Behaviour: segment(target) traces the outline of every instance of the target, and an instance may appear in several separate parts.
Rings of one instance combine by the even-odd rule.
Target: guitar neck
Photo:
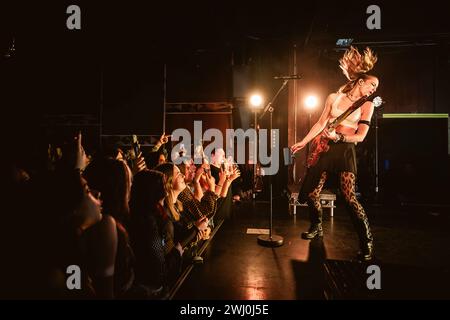
[[[369,100],[370,96],[363,96],[352,104],[348,109],[334,120],[328,127],[329,129],[333,129],[335,128],[352,113],[362,106],[365,102]]]

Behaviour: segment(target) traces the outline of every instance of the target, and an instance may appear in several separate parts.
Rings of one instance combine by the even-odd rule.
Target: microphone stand
[[[375,183],[374,189],[375,193],[374,199],[375,201],[375,205],[378,206],[380,205],[379,198],[379,145],[379,140],[378,133],[379,125],[378,123],[379,113],[382,109],[380,107],[376,107],[374,111],[375,121],[374,120],[375,134],[375,155],[374,159]]]
[[[260,245],[264,246],[273,247],[277,247],[282,246],[284,242],[284,238],[280,236],[273,234],[273,195],[272,197],[273,189],[272,182],[272,178],[269,174],[270,192],[270,228],[269,235],[260,235],[257,240]],[[286,86],[289,80],[290,79],[285,79],[282,85],[278,91],[272,99],[267,105],[264,109],[260,118],[261,120],[268,111],[270,115],[270,154],[272,154],[272,150],[273,136],[272,132],[273,126],[273,114],[274,108],[272,107],[273,103],[280,93]]]

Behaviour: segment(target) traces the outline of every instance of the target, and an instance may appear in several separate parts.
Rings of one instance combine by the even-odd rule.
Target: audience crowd
[[[201,263],[203,259],[198,252],[202,244],[209,239],[217,223],[229,217],[233,201],[240,201],[238,183],[241,179],[239,167],[226,160],[223,149],[217,149],[210,158],[203,155],[202,164],[195,164],[194,159],[182,154],[182,163],[178,166],[169,161],[165,149],[169,136],[163,134],[151,151],[145,156],[118,148],[105,148],[93,156],[86,154],[81,133],[59,146],[49,145],[45,159],[30,167],[13,156],[3,168],[2,179],[7,185],[4,193],[6,206],[2,216],[4,222],[2,276],[0,287],[0,298],[79,299],[167,299],[171,289],[185,267],[192,263]]]

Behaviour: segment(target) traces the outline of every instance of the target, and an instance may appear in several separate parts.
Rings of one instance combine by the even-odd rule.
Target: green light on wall
[[[417,118],[448,118],[448,114],[432,114],[424,113],[420,114],[408,113],[398,113],[394,114],[383,114],[383,118],[408,118],[412,119]]]

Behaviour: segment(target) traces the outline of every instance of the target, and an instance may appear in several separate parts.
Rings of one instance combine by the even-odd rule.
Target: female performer
[[[311,225],[307,232],[302,233],[302,238],[311,239],[323,235],[322,224],[322,209],[319,196],[325,182],[329,174],[338,174],[340,178],[340,183],[345,202],[359,237],[361,250],[359,256],[361,260],[367,261],[373,259],[373,238],[371,233],[367,216],[363,208],[356,198],[355,191],[355,186],[357,170],[356,166],[355,143],[363,141],[369,131],[370,122],[374,109],[372,102],[366,101],[362,106],[352,113],[333,130],[328,130],[326,126],[343,113],[358,100],[375,92],[379,84],[378,78],[367,73],[375,66],[377,58],[368,47],[361,55],[355,47],[350,47],[340,60],[340,67],[349,81],[335,93],[331,93],[326,100],[325,107],[319,119],[306,136],[302,140],[291,147],[292,154],[299,151],[318,135],[322,133],[329,141],[329,150],[321,155],[317,163],[308,169],[299,196],[300,200],[308,202]]]

